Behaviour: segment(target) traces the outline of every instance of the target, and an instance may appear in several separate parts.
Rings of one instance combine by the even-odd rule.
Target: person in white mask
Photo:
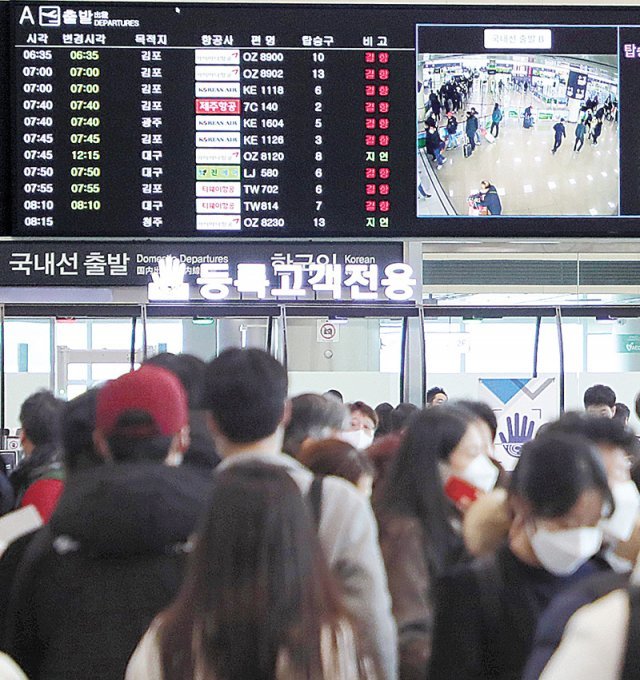
[[[368,448],[373,442],[378,423],[378,416],[374,409],[363,401],[357,401],[347,404],[351,415],[350,430],[342,433],[339,437],[356,448],[362,450]]]
[[[498,477],[498,469],[487,456],[486,437],[475,415],[464,409],[448,405],[419,411],[411,417],[403,436],[397,456],[380,493],[374,494],[374,505],[380,529],[380,539],[399,636],[400,676],[401,680],[425,677],[431,643],[433,596],[433,584],[451,567],[469,558],[461,536],[462,516],[474,499],[492,489]]]
[[[578,413],[568,413],[551,425],[546,432],[560,432],[583,435],[595,444],[605,468],[614,503],[614,509],[610,517],[601,520],[600,527],[603,532],[603,541],[600,558],[615,573],[608,576],[600,576],[583,581],[552,603],[539,621],[532,651],[522,678],[526,680],[537,680],[554,653],[559,646],[568,622],[577,610],[618,587],[626,583],[640,548],[640,494],[630,475],[629,461],[637,459],[639,445],[634,433],[617,420],[591,416]]]
[[[599,454],[587,439],[574,435],[546,433],[523,446],[520,461],[510,479],[508,503],[513,518],[507,541],[494,555],[451,571],[439,583],[434,627],[432,655],[428,675],[429,680],[470,680],[479,678],[501,680],[521,678],[531,647],[537,622],[553,598],[580,581],[605,568],[595,557],[601,547],[603,532],[599,522],[613,510],[613,499]]]

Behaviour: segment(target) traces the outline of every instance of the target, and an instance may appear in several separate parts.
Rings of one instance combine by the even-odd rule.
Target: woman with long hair
[[[128,666],[126,680],[228,680],[239,678],[254,680],[347,680],[370,677],[357,649],[357,636],[342,605],[340,595],[324,559],[309,512],[295,482],[279,467],[253,463],[232,466],[215,475],[210,505],[199,530],[186,579],[175,601],[156,618],[138,646]]]
[[[498,477],[498,467],[489,459],[490,449],[489,441],[476,416],[465,409],[448,405],[428,409],[413,416],[404,434],[398,454],[376,504],[376,512],[380,527],[380,539],[399,636],[400,676],[402,680],[424,679],[430,651],[432,622],[432,584],[450,567],[469,558],[464,546],[461,529],[464,512],[479,495],[492,489]]]

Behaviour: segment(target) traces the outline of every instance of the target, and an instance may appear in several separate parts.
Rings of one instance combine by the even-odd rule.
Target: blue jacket
[[[566,132],[565,127],[563,123],[559,122],[560,123],[556,123],[553,127],[555,134],[556,139],[561,139],[563,135],[564,136],[566,137]]]
[[[490,215],[500,215],[502,211],[501,201],[495,186],[490,185],[488,190],[482,199],[478,201],[479,205],[487,207]]]
[[[470,137],[474,136],[478,128],[478,121],[475,116],[471,116],[467,118],[465,129],[466,134]]]

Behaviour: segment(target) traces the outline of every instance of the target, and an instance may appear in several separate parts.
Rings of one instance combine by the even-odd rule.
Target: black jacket
[[[541,618],[538,624],[533,648],[522,677],[523,680],[537,680],[560,644],[565,627],[572,615],[582,607],[593,602],[619,588],[625,588],[629,582],[629,575],[607,571],[582,581],[553,601]]]
[[[205,476],[188,468],[170,468],[158,463],[111,465],[77,474],[70,481],[50,522],[51,538],[32,542],[22,562],[12,594],[5,647],[33,680],[122,680],[128,659],[154,616],[172,600],[182,581],[185,546],[206,500],[209,483]]]
[[[440,581],[436,594],[436,609],[431,661],[428,676],[429,680],[520,680],[532,644],[537,622],[554,596],[603,568],[597,560],[590,560],[573,575],[564,577],[555,576],[541,568],[532,567],[521,562],[505,545],[493,556],[456,569]]]

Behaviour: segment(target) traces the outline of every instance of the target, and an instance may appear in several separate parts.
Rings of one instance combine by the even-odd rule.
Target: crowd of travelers
[[[0,678],[8,680],[408,680],[625,680],[638,677],[640,630],[640,494],[637,487],[638,440],[625,421],[629,414],[609,387],[596,384],[584,394],[585,412],[570,412],[545,425],[523,446],[516,470],[507,474],[495,459],[496,415],[486,403],[451,400],[441,386],[427,391],[427,406],[345,403],[337,390],[288,397],[287,371],[274,357],[258,349],[229,349],[207,364],[189,355],[160,354],[134,370],[64,403],[45,390],[29,397],[20,408],[22,460],[8,478],[0,473],[0,633]]]

